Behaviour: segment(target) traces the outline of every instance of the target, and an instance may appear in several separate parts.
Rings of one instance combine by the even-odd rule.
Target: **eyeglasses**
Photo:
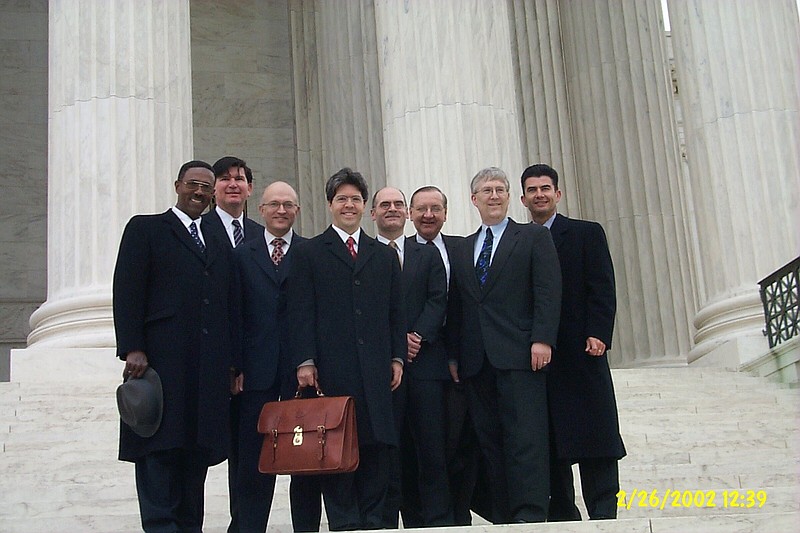
[[[276,210],[282,207],[285,211],[290,211],[298,207],[298,204],[291,201],[280,202],[274,201],[263,203],[258,207],[265,207],[271,210]]]
[[[383,210],[387,210],[393,207],[398,210],[405,209],[406,206],[404,201],[400,200],[395,201],[388,201],[380,202],[377,207]]]
[[[491,196],[495,194],[500,197],[507,195],[510,191],[504,186],[491,187],[487,186],[480,189],[474,192],[474,194],[480,194],[484,196]]]
[[[426,214],[424,213],[430,212],[435,215],[444,212],[444,207],[440,205],[434,205],[432,206],[412,206],[411,209],[421,214]]]
[[[346,203],[351,202],[355,205],[360,205],[364,203],[364,199],[360,196],[354,196],[338,195],[333,198],[333,203],[339,204],[341,205]]]
[[[200,190],[202,193],[207,194],[213,192],[214,188],[213,185],[198,181],[192,180],[190,181],[182,181],[186,189],[193,191]]]

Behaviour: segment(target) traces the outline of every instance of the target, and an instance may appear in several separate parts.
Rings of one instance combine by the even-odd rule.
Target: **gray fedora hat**
[[[118,387],[116,392],[118,409],[122,420],[127,425],[138,435],[142,437],[150,437],[154,435],[160,426],[163,408],[163,394],[161,381],[156,371],[149,366],[143,376],[137,379],[128,378]]]

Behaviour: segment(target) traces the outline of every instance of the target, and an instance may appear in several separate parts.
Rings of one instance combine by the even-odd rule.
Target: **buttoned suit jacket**
[[[510,219],[495,251],[484,287],[480,287],[475,273],[474,252],[475,243],[480,230],[461,241],[450,256],[451,274],[447,321],[450,350],[458,357],[460,378],[468,378],[477,374],[483,365],[484,355],[494,368],[506,370],[531,370],[531,343],[539,342],[554,346],[557,339],[561,294],[561,276],[556,250],[549,232],[546,228],[529,224],[521,225]]]
[[[355,398],[359,445],[375,442],[396,446],[397,438],[393,420],[391,392],[391,362],[394,357],[404,360],[407,354],[406,323],[402,300],[401,272],[396,252],[361,231],[357,259],[353,260],[345,244],[333,228],[329,227],[324,233],[296,245],[292,274],[288,286],[288,313],[293,332],[291,338],[293,366],[312,358],[317,366],[319,383],[327,396],[348,395]]]
[[[438,250],[434,247],[418,244],[414,236],[405,239],[404,258],[402,273],[403,289],[408,332],[415,332],[421,335],[423,340],[420,350],[412,363],[406,365],[404,375],[414,379],[449,379],[449,372],[447,366],[447,355],[440,337],[447,306],[447,282],[444,265]]]
[[[234,250],[241,288],[241,300],[239,322],[242,328],[241,341],[237,347],[241,354],[242,370],[244,374],[244,390],[268,390],[287,372],[290,365],[286,314],[286,289],[296,246],[305,239],[294,232],[291,245],[278,266],[274,265],[262,230],[260,237],[243,243]]]
[[[619,431],[618,415],[607,353],[599,357],[585,353],[586,338],[592,336],[604,341],[607,350],[611,348],[616,306],[614,271],[605,233],[601,225],[595,222],[573,219],[557,214],[550,230],[559,256],[562,275],[562,305],[557,347],[548,373],[548,396],[557,452],[561,458],[624,457],[625,449]]]
[[[229,417],[229,368],[237,364],[232,351],[231,318],[235,312],[238,291],[231,249],[201,224],[207,251],[201,252],[184,225],[172,211],[160,214],[135,216],[128,222],[122,237],[113,280],[113,307],[118,356],[124,359],[129,352],[141,350],[146,354],[149,364],[159,375],[162,382],[164,399],[162,422],[156,434],[149,438],[138,437],[125,423],[121,424],[119,458],[132,461],[154,451],[198,446],[206,451],[209,465],[221,462],[227,456]]]
[[[220,217],[215,208],[213,208],[202,216],[203,222],[203,229],[204,235],[209,232],[213,234],[227,242],[230,248],[233,248],[231,241]],[[245,216],[243,229],[244,233],[244,242],[250,242],[259,238],[263,239],[265,227]]]

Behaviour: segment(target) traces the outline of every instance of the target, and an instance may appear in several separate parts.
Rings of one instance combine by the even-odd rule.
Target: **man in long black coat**
[[[618,460],[626,455],[620,433],[613,385],[606,352],[611,346],[616,306],[613,266],[603,228],[595,222],[573,219],[557,214],[557,204],[561,198],[557,172],[547,165],[539,164],[526,168],[521,177],[523,191],[522,202],[529,210],[535,223],[549,227],[559,256],[563,285],[561,315],[557,346],[548,377],[548,396],[550,408],[552,433],[551,496],[549,520],[580,520],[580,514],[575,504],[571,464],[578,463],[584,500],[591,519],[615,518],[617,506],[616,494],[619,490]]]
[[[472,200],[483,221],[478,231],[466,238],[450,257],[451,273],[447,319],[448,341],[458,358],[458,375],[465,383],[470,412],[487,469],[492,491],[491,520],[496,523],[545,521],[549,497],[549,465],[548,420],[545,369],[550,361],[557,334],[560,308],[561,278],[557,255],[549,232],[545,228],[515,222],[507,216],[510,194],[508,177],[500,168],[491,167],[478,172],[471,182]]]
[[[299,384],[303,386],[319,386],[327,396],[347,395],[355,397],[360,463],[356,473],[320,476],[330,530],[374,529],[382,527],[388,479],[388,448],[398,444],[393,418],[391,391],[400,385],[407,350],[405,322],[401,292],[401,272],[396,253],[364,233],[359,227],[368,195],[366,183],[362,175],[345,167],[331,177],[326,184],[326,194],[333,221],[332,225],[320,235],[296,245],[293,261],[293,272],[288,285],[289,322],[293,329],[291,340]]]
[[[200,215],[210,202],[214,180],[211,166],[202,161],[192,161],[181,166],[175,186],[178,197],[176,206],[162,214],[134,216],[128,223],[123,234],[113,280],[113,304],[118,356],[124,361],[127,378],[138,379],[149,365],[159,374],[163,389],[163,417],[158,431],[150,438],[139,437],[125,423],[121,424],[119,459],[135,463],[137,489],[144,531],[201,531],[204,511],[204,484],[208,466],[220,463],[226,458],[228,446],[230,371],[237,364],[232,355],[232,335],[228,325],[235,303],[236,287],[233,260],[229,245],[210,235],[204,235]]]

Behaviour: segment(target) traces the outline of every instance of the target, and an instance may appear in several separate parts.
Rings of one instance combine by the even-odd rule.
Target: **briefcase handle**
[[[298,385],[294,399],[298,399],[302,398],[302,392],[305,387],[300,385]],[[323,392],[321,390],[318,385],[315,388],[317,398],[318,397],[323,397],[325,396]]]

